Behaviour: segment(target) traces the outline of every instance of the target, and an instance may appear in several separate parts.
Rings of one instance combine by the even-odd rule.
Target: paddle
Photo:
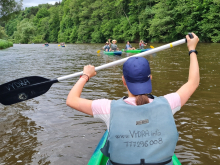
[[[83,72],[79,72],[72,74],[61,77],[54,79],[49,79],[37,76],[26,77],[14,80],[4,84],[0,85],[0,103],[4,104],[5,105],[9,105],[27,100],[41,95],[47,92],[50,88],[53,83],[56,83],[69,78],[77,77],[83,74]],[[139,56],[139,57],[144,56],[158,52],[184,43],[186,42],[186,39],[182,39],[156,48],[125,58],[102,65],[95,68],[96,71],[98,71],[106,68],[124,63],[128,58],[132,57]],[[190,38],[193,38],[192,34],[189,34]]]
[[[100,50],[98,50],[97,52],[99,55],[100,51]]]
[[[150,48],[154,49],[155,48],[151,45],[150,44]]]

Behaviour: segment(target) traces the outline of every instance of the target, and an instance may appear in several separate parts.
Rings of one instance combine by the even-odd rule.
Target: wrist
[[[81,76],[80,79],[81,80],[86,83],[88,80],[88,78]]]
[[[194,52],[193,52],[188,56],[195,56],[193,55],[197,56],[198,55]]]
[[[91,78],[89,74],[83,72],[82,77],[84,75],[88,77],[90,79]]]
[[[82,78],[86,80],[86,82],[88,82],[90,77],[86,74],[84,74],[79,77]]]
[[[197,55],[199,53],[194,49],[189,51],[189,57],[192,53]]]

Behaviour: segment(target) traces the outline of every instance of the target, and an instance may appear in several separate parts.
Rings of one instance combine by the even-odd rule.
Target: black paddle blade
[[[52,84],[58,82],[58,80],[56,79],[52,80],[37,76],[30,76],[32,77],[27,77],[18,79],[4,84],[0,85],[0,103],[2,103],[4,105],[9,105],[13,104],[30,99],[41,95],[47,92],[50,88]]]

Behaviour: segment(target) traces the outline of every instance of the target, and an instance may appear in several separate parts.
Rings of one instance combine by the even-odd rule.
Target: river
[[[99,120],[70,108],[65,104],[66,98],[70,90],[78,78],[73,78],[53,85],[48,92],[43,95],[27,101],[7,106],[0,104],[0,165],[24,164],[59,165],[85,165],[89,160],[95,148],[106,129],[105,123]],[[220,164],[220,107],[220,44],[199,43],[197,48],[201,79],[199,87],[186,104],[174,116],[179,134],[179,139],[176,147],[175,154],[183,165],[200,164]],[[4,50],[0,50],[0,84],[1,84],[20,78],[28,76],[40,76],[52,79],[77,72],[82,71],[84,65],[91,64],[97,66],[133,55],[124,53],[121,57],[104,55],[95,53],[104,45],[100,44],[67,44],[65,48],[60,48],[55,43],[46,48],[41,44],[13,44],[15,46]],[[186,45],[185,44],[145,57],[149,60],[153,77],[152,81],[153,87],[153,94],[158,96],[163,95],[177,91],[187,80],[189,64],[189,57]],[[107,98],[110,99],[117,99],[126,95],[126,90],[121,80],[122,72],[122,65],[118,65],[98,72],[97,75],[86,84],[82,94],[82,98],[93,99]],[[152,44],[155,47],[163,45],[162,43]],[[125,44],[118,44],[120,49],[124,48]],[[131,44],[137,48],[137,44]]]

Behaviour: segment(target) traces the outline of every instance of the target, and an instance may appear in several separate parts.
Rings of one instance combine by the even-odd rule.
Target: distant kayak
[[[104,51],[104,54],[109,55],[116,55],[121,56],[122,52],[123,51],[110,51],[108,52]]]
[[[60,45],[59,43],[58,47],[65,47],[67,45]]]
[[[152,49],[150,48],[146,49],[140,49],[132,50],[128,50],[122,49],[123,52],[132,53],[139,53],[144,52]]]
[[[108,161],[108,157],[104,156],[102,152],[100,150],[105,144],[106,140],[108,136],[108,131],[106,131],[101,139],[94,152],[89,161],[87,165],[106,165],[107,161]],[[174,165],[181,165],[181,164],[175,154],[174,154],[172,158],[173,164]]]

